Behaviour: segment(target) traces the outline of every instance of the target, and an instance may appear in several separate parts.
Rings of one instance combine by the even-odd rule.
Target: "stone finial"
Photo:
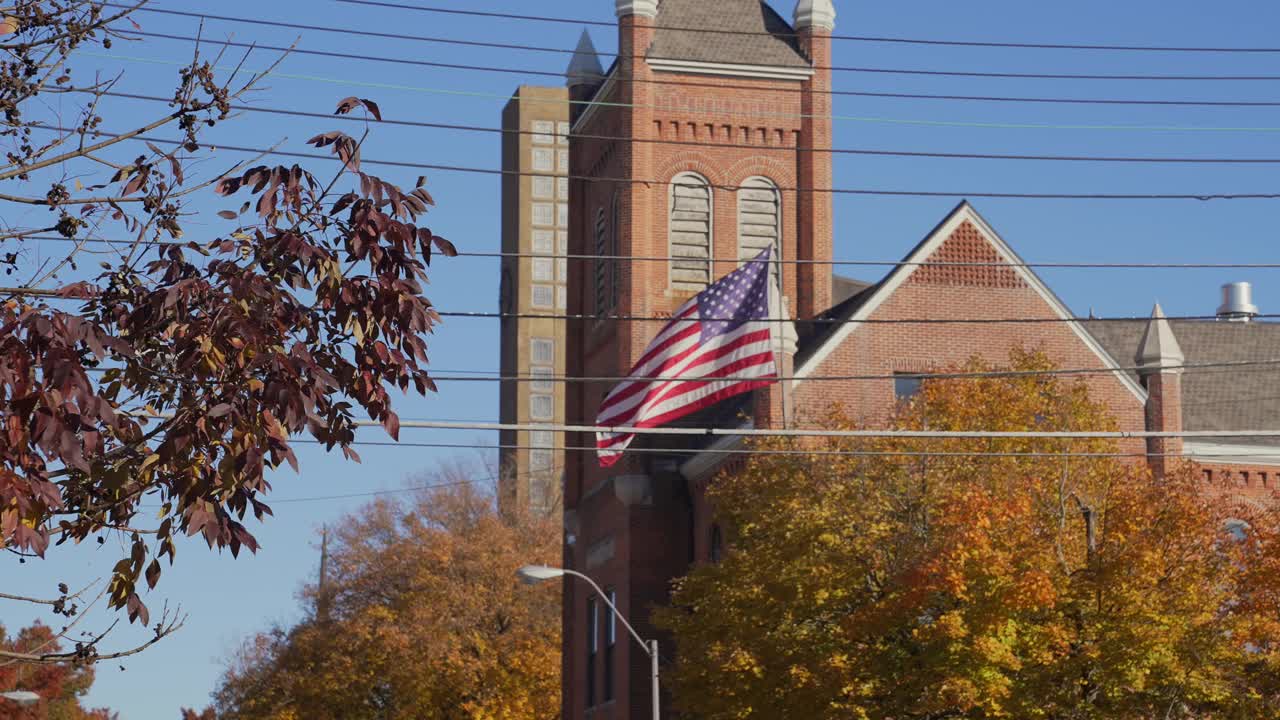
[[[801,30],[814,28],[825,30],[829,32],[835,29],[836,12],[832,0],[798,0],[794,13],[794,29]]]
[[[1151,317],[1142,337],[1136,357],[1137,363],[1144,373],[1158,371],[1162,368],[1182,365],[1185,361],[1185,357],[1178,343],[1171,326],[1158,302],[1154,307]]]
[[[595,84],[605,75],[597,52],[587,30],[584,29],[581,36],[574,54],[565,72],[567,84],[570,87],[581,84]]]
[[[659,0],[615,0],[616,6],[616,14],[618,18],[634,15],[642,16],[650,18],[655,18],[658,13],[658,4]]]

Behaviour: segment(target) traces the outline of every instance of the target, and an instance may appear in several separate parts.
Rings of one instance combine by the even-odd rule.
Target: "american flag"
[[[596,421],[599,465],[608,467],[619,461],[635,434],[615,427],[647,428],[660,426],[731,397],[766,385],[777,376],[769,315],[771,284],[769,265],[771,247],[765,249],[758,256],[713,284],[676,310],[673,318],[653,340],[625,379],[603,399]]]

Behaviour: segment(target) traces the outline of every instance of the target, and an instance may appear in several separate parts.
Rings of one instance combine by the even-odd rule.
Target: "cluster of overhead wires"
[[[1003,68],[973,70],[866,65],[829,65],[834,85],[819,92],[836,97],[975,104],[981,106],[1064,106],[1257,109],[1280,108],[1271,90],[1280,73],[1161,73],[1035,72]],[[1158,154],[1000,153],[965,147],[944,151],[870,145],[810,148],[781,144],[706,141],[694,138],[634,138],[588,133],[572,136],[581,140],[623,141],[689,147],[739,148],[781,153],[807,150],[837,158],[860,157],[1141,167],[1198,166],[1245,167],[1280,165],[1280,153],[1236,155]],[[469,37],[455,33],[421,34],[193,11],[151,3],[138,12],[195,22],[216,21],[250,29],[273,28],[329,38],[336,36],[412,42],[431,47],[464,48],[567,57],[575,52],[572,48]],[[1206,188],[1191,192],[1065,192],[999,191],[979,187],[941,188],[831,187],[778,187],[779,192],[879,197],[994,198],[1017,200],[1203,201],[1280,200],[1280,186],[1241,191]],[[1180,95],[1160,98],[1134,97],[1105,90],[1085,97],[1043,91],[1038,94],[886,91],[854,85],[866,78],[925,77],[958,80],[1036,80],[1046,89],[1055,81],[1087,81],[1108,89],[1138,82],[1159,87],[1222,86],[1267,92],[1228,98]],[[477,77],[548,78],[547,84],[561,84],[564,73],[500,63],[465,63],[439,59],[360,53],[319,47],[272,44],[186,33],[137,29],[129,32],[136,37],[366,63],[372,66],[420,68]],[[839,34],[832,41],[871,47],[887,46],[969,48],[1008,51],[1050,50],[1089,53],[1216,55],[1264,58],[1280,56],[1280,47],[1054,43]],[[809,437],[909,437],[922,439],[1020,437],[1071,439],[1180,437],[1280,440],[1280,429],[1173,433],[972,433],[861,431],[854,435],[816,428],[757,430],[676,427],[672,428],[609,428],[631,432],[717,437],[790,436]],[[830,117],[834,123],[998,129],[1027,128],[1125,133],[1168,132],[1235,135],[1280,133],[1280,126],[1257,123],[1202,125],[985,121],[836,114]],[[613,27],[613,23],[598,20],[382,0],[334,0],[349,6],[428,15],[436,18],[467,17],[516,23]],[[1020,265],[1030,268],[1099,270],[1280,269],[1280,262],[913,262],[904,264],[953,266]],[[416,85],[280,72],[278,78],[370,89],[401,90],[446,99],[463,97],[507,101],[511,94],[426,84]],[[500,312],[450,306],[438,309],[442,317],[469,319],[538,319],[665,323],[670,318],[644,315],[590,315],[550,312]],[[617,383],[622,377],[506,374],[490,370],[439,370],[436,381],[463,383]],[[505,176],[546,174],[491,165],[431,163],[398,158],[363,157],[363,165],[471,175]],[[594,432],[597,427],[529,422],[524,424],[418,420],[402,422],[400,427],[436,430]],[[1036,325],[1079,322],[1074,318],[1011,317],[957,318],[920,317],[888,320],[858,319],[860,324],[935,325]],[[390,118],[383,125],[494,138],[533,132],[487,125]],[[1189,362],[1177,368],[1184,372],[1256,372],[1280,369],[1280,349],[1272,357],[1230,362]],[[357,123],[360,119],[254,103],[233,106],[237,112]],[[357,446],[493,450],[535,449],[526,445],[405,442],[394,443],[359,439]],[[329,155],[219,142],[221,151],[288,158],[330,160]],[[844,257],[832,260],[779,260],[784,264],[895,268],[903,261]],[[671,256],[556,255],[571,262],[667,263]],[[1069,377],[1133,374],[1140,368],[1120,365],[1103,368],[1067,368],[1033,373]],[[806,376],[805,382],[891,382],[893,373]],[[667,179],[569,175],[567,179],[588,183],[668,185]],[[129,103],[165,104],[173,98],[116,88],[105,95]],[[752,453],[819,452],[737,448],[687,450],[636,448],[632,452],[695,453]],[[185,61],[112,52],[101,57],[136,64],[182,66]],[[33,235],[28,240],[128,246],[136,240],[98,238],[72,240],[52,235]],[[657,86],[735,88],[733,81],[675,82],[658,78],[642,81]],[[534,253],[463,251],[461,259],[528,258]],[[956,379],[1005,376],[1019,372],[994,371],[978,373],[924,373],[919,376]],[[751,35],[740,31],[662,26],[664,32]],[[799,119],[797,113],[783,109],[748,113],[764,120]],[[146,134],[126,138],[134,143],[179,144],[167,138]],[[825,327],[852,322],[849,318],[821,317],[808,322]],[[1090,322],[1137,322],[1145,317],[1090,318]],[[561,444],[557,450],[594,453],[596,448]],[[7,293],[42,294],[36,288],[2,288]],[[943,455],[967,453],[919,450],[897,454]],[[568,101],[618,107],[637,107],[618,102]],[[296,502],[380,494],[366,493],[325,498],[296,498]],[[709,118],[721,112],[742,116],[742,110],[709,110]],[[1212,320],[1214,316],[1183,316],[1172,320]],[[737,258],[710,258],[711,262],[737,263]],[[720,184],[715,189],[736,190],[740,187]],[[143,244],[164,245],[171,241],[151,240]],[[102,129],[101,137],[122,136]]]

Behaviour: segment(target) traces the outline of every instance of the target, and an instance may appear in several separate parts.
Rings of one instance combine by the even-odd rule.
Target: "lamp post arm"
[[[563,569],[564,573],[581,579],[588,583],[603,600],[613,613],[613,617],[624,625],[630,634],[645,651],[653,657],[655,650],[650,647],[650,643],[643,639],[610,600],[607,594],[587,575],[568,569]]]

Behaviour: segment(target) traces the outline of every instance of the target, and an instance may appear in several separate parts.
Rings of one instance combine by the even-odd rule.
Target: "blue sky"
[[[475,451],[367,447],[358,467],[303,444],[301,472],[274,475],[276,517],[257,529],[263,550],[237,561],[188,541],[149,602],[155,612],[168,600],[190,616],[186,629],[137,657],[102,666],[89,702],[117,709],[126,720],[175,720],[181,705],[203,707],[227,657],[247,634],[300,616],[296,592],[317,570],[317,529],[359,509],[367,497],[291,502],[296,499],[386,491],[425,481],[443,462]],[[1280,157],[1280,108],[1217,108],[988,103],[839,97],[835,133],[838,147],[923,151],[1105,155]],[[1218,46],[1275,46],[1280,4],[1251,1],[1131,0],[1127,2],[1031,3],[1019,1],[878,3],[838,0],[838,33],[984,40]],[[1171,262],[1280,262],[1270,201],[1156,202],[977,199],[974,205],[1028,261]],[[1141,165],[884,158],[837,156],[836,187],[910,190],[1137,193],[1276,192],[1276,166]],[[377,100],[387,118],[497,127],[504,99],[517,84],[555,82],[533,74],[480,73],[298,55],[289,58],[253,103],[327,114],[341,97],[356,94]],[[1069,73],[1280,74],[1280,55],[1177,54],[957,48],[836,42],[834,63],[847,66]],[[1142,316],[1159,299],[1170,314],[1211,314],[1222,282],[1250,279],[1263,312],[1280,312],[1275,271],[1053,270],[1042,274],[1075,312]],[[327,0],[231,1],[203,9],[217,14],[391,32],[573,48],[581,27],[361,7]],[[1160,99],[1275,100],[1276,82],[1153,82],[954,79],[836,72],[837,89],[947,94]],[[835,248],[837,259],[897,260],[955,204],[955,200],[837,196]],[[376,168],[377,172],[407,185],[424,173],[439,206],[428,219],[432,228],[468,251],[499,249],[499,182],[495,176]],[[299,44],[307,49],[560,73],[568,55],[484,49],[306,31]],[[496,169],[500,146],[495,134],[390,127],[375,127],[364,157]],[[122,91],[165,95],[192,45],[185,41],[148,39],[76,61],[76,71],[125,70]],[[435,264],[428,295],[443,309],[495,311],[498,264],[489,258],[459,258]],[[438,370],[497,370],[497,323],[491,319],[451,319],[432,339],[432,367]],[[47,593],[58,581],[88,582],[116,555],[95,548],[61,549],[41,564],[4,561],[4,590]],[[207,136],[220,143],[305,151],[308,136],[348,124],[249,112]],[[406,400],[399,409],[402,418],[496,420],[497,388],[489,383],[448,383],[434,398]],[[438,6],[612,20],[610,0],[544,2],[435,0]],[[204,36],[286,46],[298,32],[261,25],[207,21]],[[130,128],[163,106],[118,99],[106,114],[111,131]],[[198,25],[194,19],[138,13],[145,31],[191,36]],[[188,235],[199,240],[227,229],[212,213],[223,205],[211,196],[199,205],[210,212],[186,224]],[[405,431],[405,439],[426,442],[495,443],[487,433]],[[107,644],[120,647],[145,639],[146,632],[132,628],[115,633]],[[38,616],[8,604],[2,621],[13,627]],[[591,33],[602,52],[616,48],[614,33],[598,26]],[[193,0],[156,0],[155,7],[197,11],[203,6]],[[257,53],[246,66],[264,68],[269,54]],[[859,268],[853,275],[874,280],[879,270]],[[774,0],[779,11],[790,18],[791,1]],[[217,167],[243,157],[224,151]]]

